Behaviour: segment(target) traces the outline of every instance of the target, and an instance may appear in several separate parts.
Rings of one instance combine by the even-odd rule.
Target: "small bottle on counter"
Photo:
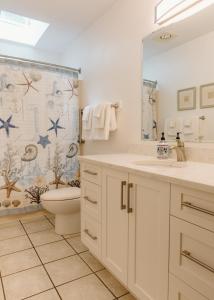
[[[168,143],[166,141],[164,132],[162,132],[162,134],[161,141],[158,143],[157,148],[157,158],[160,159],[168,159],[169,157],[169,152],[170,148]]]

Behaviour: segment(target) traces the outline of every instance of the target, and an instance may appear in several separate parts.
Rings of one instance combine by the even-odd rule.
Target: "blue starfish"
[[[3,129],[4,128],[6,132],[7,136],[8,138],[9,136],[9,129],[12,128],[19,128],[15,126],[16,125],[10,124],[12,117],[12,115],[5,121],[0,118],[0,122],[3,124],[0,126],[0,129]]]
[[[42,137],[44,136],[39,136],[40,140],[36,143],[39,144],[45,149],[48,144],[52,144],[51,143],[48,138],[48,135],[46,136]]]
[[[47,130],[49,131],[54,130],[57,137],[58,132],[58,129],[64,129],[66,128],[59,126],[61,125],[58,125],[60,119],[58,118],[56,122],[54,122],[51,118],[50,120],[53,126]]]

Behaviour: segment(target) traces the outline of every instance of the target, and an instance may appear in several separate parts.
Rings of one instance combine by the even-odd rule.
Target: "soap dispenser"
[[[170,148],[168,143],[166,141],[164,132],[162,132],[161,141],[158,143],[157,148],[157,158],[160,159],[168,159],[169,157],[169,152]]]

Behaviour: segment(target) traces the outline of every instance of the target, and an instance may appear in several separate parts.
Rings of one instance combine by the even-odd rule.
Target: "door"
[[[126,208],[127,208],[127,193],[128,177],[128,173],[124,172],[117,171],[110,169],[105,169],[103,173],[102,192],[102,252],[103,262],[116,277],[127,286],[127,268],[128,246],[128,216]]]
[[[128,286],[130,290],[134,292],[138,299],[143,300],[164,300],[168,299],[168,291],[169,239],[169,215],[170,193],[170,184],[143,177],[130,175],[129,179],[130,199],[130,204],[128,205],[129,213],[129,263]]]

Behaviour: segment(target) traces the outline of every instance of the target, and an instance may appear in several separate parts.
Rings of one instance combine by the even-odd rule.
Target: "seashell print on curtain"
[[[40,208],[40,197],[42,193],[50,189],[58,188],[67,186],[72,180],[76,181],[79,173],[79,166],[77,158],[78,151],[79,121],[78,82],[73,73],[55,71],[42,68],[38,68],[25,64],[13,64],[4,62],[0,64],[0,215],[4,215],[12,213],[20,213],[34,210]]]

